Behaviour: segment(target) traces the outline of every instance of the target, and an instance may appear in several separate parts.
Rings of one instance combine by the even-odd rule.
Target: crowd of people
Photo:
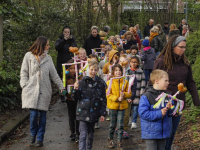
[[[183,83],[191,94],[195,106],[199,106],[200,102],[196,86],[192,76],[192,71],[187,58],[184,53],[186,49],[186,39],[189,35],[189,26],[184,19],[177,29],[175,24],[171,24],[169,29],[168,22],[164,22],[164,28],[160,24],[154,25],[154,20],[150,19],[148,24],[144,27],[143,37],[138,24],[131,28],[124,24],[118,35],[109,35],[111,29],[106,25],[101,32],[97,26],[91,26],[91,34],[86,38],[84,43],[75,56],[70,50],[71,47],[77,47],[76,41],[72,34],[70,27],[65,26],[55,44],[55,47],[58,53],[57,60],[57,72],[54,66],[52,59],[48,54],[49,48],[49,41],[46,37],[40,36],[30,48],[24,58],[21,69],[20,78],[20,84],[22,88],[22,108],[30,109],[30,122],[31,144],[36,143],[38,147],[43,146],[46,122],[46,114],[50,103],[52,91],[50,79],[59,87],[61,96],[61,101],[67,103],[70,130],[72,134],[68,137],[79,144],[79,150],[91,150],[93,142],[94,130],[101,128],[98,123],[106,120],[110,122],[107,144],[108,148],[114,148],[114,133],[117,133],[117,150],[123,150],[122,140],[129,138],[128,128],[135,129],[138,116],[140,116],[141,128],[141,138],[145,140],[147,150],[171,150],[172,143],[181,118],[179,113],[172,115],[176,102],[166,98],[163,105],[157,108],[153,107],[157,102],[156,98],[163,92],[173,95],[178,91],[178,84]],[[77,66],[73,63],[77,60],[85,65],[84,74],[78,74],[82,69],[80,65]],[[185,101],[185,94],[181,92],[176,98]],[[69,93],[67,86],[74,85],[73,89]],[[97,51],[100,48],[100,55],[93,53],[92,49]],[[63,70],[63,64],[70,64]],[[66,87],[62,84],[65,79]]]

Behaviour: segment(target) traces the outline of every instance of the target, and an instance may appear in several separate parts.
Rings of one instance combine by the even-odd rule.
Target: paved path
[[[30,135],[29,129],[29,125],[24,128],[23,131],[27,136],[17,141],[8,148],[7,148],[5,143],[4,142],[0,148],[0,150],[53,150],[78,150],[78,144],[74,142],[69,140],[70,132],[68,123],[67,104],[63,103],[61,103],[59,99],[58,102],[52,106],[51,107],[47,114],[47,120],[46,131],[44,141],[44,147],[38,148],[34,146],[28,147]],[[123,141],[123,144],[124,150],[144,150],[145,148],[145,142],[141,140],[140,124],[138,119],[138,128],[133,130],[129,129],[130,138]],[[108,133],[109,121],[104,121],[106,122],[100,122],[100,129],[95,129],[94,141],[93,146],[93,150],[108,150],[107,145],[107,137]],[[115,139],[115,143],[116,145],[116,141]]]

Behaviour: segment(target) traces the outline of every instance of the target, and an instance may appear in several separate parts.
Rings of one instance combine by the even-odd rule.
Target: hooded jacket
[[[126,30],[120,30],[119,35],[121,39],[121,35],[124,35],[126,32]]]
[[[56,41],[55,48],[58,52],[57,59],[57,70],[60,77],[61,77],[62,68],[62,64],[69,62],[67,61],[71,59],[72,59],[73,55],[73,53],[69,52],[69,47],[77,47],[77,45],[74,37],[71,39],[65,40],[63,35],[60,35],[58,39]]]
[[[149,46],[150,47],[147,47],[143,48],[141,59],[143,62],[144,60],[144,69],[151,69],[152,71],[154,63],[154,62],[156,59],[156,55],[154,49]]]
[[[163,117],[162,116],[161,107],[159,108],[153,108],[153,107],[157,102],[155,99],[164,91],[159,91],[154,89],[153,87],[149,87],[145,93],[142,96],[140,100],[139,105],[138,112],[140,116],[141,125],[142,139],[164,139],[170,137],[170,130],[169,115],[173,113],[173,110],[168,110],[167,114]],[[166,97],[165,102],[165,107],[169,100]]]
[[[191,67],[184,63],[183,58],[180,56],[174,53],[171,57],[173,58],[173,69],[167,70],[166,66],[165,68],[164,65],[164,55],[157,59],[155,62],[153,70],[158,69],[159,69],[163,70],[167,72],[169,76],[169,85],[167,91],[169,93],[172,95],[174,95],[178,90],[177,84],[182,83],[186,86],[192,97],[194,105],[196,106],[200,106],[200,102],[198,93],[195,82],[192,75],[192,71]],[[181,93],[177,95],[178,100],[179,99],[185,101],[185,93]]]
[[[97,76],[96,75],[94,81],[91,77],[87,76],[84,76],[82,80],[79,83],[79,87],[77,90],[73,90],[73,95],[75,100],[78,100],[77,105],[77,111],[76,113],[77,117],[76,119],[80,121],[84,121],[92,123],[97,122],[100,116],[105,116],[106,114],[106,92],[105,94],[106,88],[106,83],[102,79]]]
[[[96,37],[93,37],[92,34],[88,37],[87,38],[84,43],[83,47],[86,51],[88,57],[91,53],[92,55],[92,50],[90,49],[96,48],[100,48],[101,43],[102,45],[102,39],[101,41],[100,36],[98,33]]]
[[[108,74],[112,72],[108,71],[110,70],[109,67],[111,65],[113,65],[111,63],[113,59],[113,56],[117,53],[119,52],[115,50],[111,50],[109,53],[109,62],[107,62],[104,66],[102,70],[104,74]]]
[[[128,82],[129,81],[125,80],[124,91],[124,100],[120,102],[121,101],[118,101],[119,96],[120,98],[120,92],[122,88],[124,82],[123,78],[119,79],[113,79],[112,82],[110,94],[106,96],[107,98],[107,107],[110,109],[119,110],[123,110],[128,108],[128,104],[127,99],[131,97],[132,93],[128,93]],[[111,80],[107,81],[107,87],[109,87],[110,81]],[[106,91],[107,92],[108,88]]]
[[[173,30],[169,32],[169,38],[173,36],[174,35],[181,35],[179,30],[177,29],[175,30]]]

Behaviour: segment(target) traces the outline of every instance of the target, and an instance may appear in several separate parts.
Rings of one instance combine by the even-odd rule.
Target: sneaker
[[[113,139],[109,138],[108,139],[108,148],[114,148],[115,147],[114,144]]]
[[[75,140],[76,143],[80,142],[79,141],[79,135],[76,135]]]
[[[75,140],[76,136],[76,135],[72,133],[69,138],[72,140]]]
[[[97,123],[95,123],[95,129],[99,129],[99,124]]]
[[[135,122],[132,122],[131,129],[137,128],[137,126]]]
[[[106,119],[106,121],[110,121],[110,117],[108,116]]]
[[[124,131],[123,134],[123,139],[128,139],[129,137],[129,136],[128,132]]]
[[[43,141],[37,141],[36,146],[38,147],[42,147],[43,145]]]

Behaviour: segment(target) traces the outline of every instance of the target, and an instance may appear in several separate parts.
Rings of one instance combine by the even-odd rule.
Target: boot
[[[122,143],[122,141],[117,141],[117,150],[123,150]]]
[[[114,148],[114,144],[113,139],[109,138],[108,139],[108,148]]]
[[[31,136],[31,144],[34,144],[36,139],[36,136]]]
[[[43,145],[43,141],[37,141],[36,146],[38,147],[42,147]]]

